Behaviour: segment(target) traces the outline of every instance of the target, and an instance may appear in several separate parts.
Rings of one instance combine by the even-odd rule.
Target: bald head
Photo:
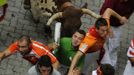
[[[25,35],[22,36],[17,40],[21,43],[27,43],[28,46],[31,42],[30,37]]]
[[[30,52],[31,49],[30,48],[31,41],[29,36],[21,36],[18,40],[18,48],[21,54],[24,55]]]

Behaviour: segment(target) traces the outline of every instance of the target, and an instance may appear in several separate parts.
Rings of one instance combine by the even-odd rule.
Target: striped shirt
[[[28,54],[22,57],[27,60],[33,64],[35,64],[39,58],[43,55],[47,55],[51,58],[51,62],[54,63],[55,63],[57,59],[56,58],[52,53],[51,53],[49,48],[43,44],[36,41],[31,40],[33,41],[32,42],[30,46],[31,52]],[[19,52],[18,45],[18,41],[16,41],[16,42],[10,45],[8,49],[9,50],[11,54],[16,53],[18,50]]]
[[[134,39],[132,40],[131,41],[127,54],[128,57],[134,57]]]

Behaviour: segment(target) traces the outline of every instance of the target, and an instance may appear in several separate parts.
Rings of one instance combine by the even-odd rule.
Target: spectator
[[[50,51],[50,47],[43,45],[43,44],[33,40],[31,40],[29,36],[21,36],[17,41],[10,45],[7,49],[2,52],[0,52],[0,60],[1,62],[3,58],[4,60],[5,58],[18,52],[22,55],[23,58],[27,60],[33,64],[37,64],[36,63],[40,56],[41,57],[43,55],[48,55],[51,59],[51,61],[55,67],[56,69],[56,66],[57,62],[58,62],[56,58]]]
[[[110,21],[110,25],[113,32],[112,31],[113,35],[113,38],[109,38],[108,41],[108,45],[107,43],[105,48],[106,52],[104,56],[104,59],[102,63],[108,63],[115,67],[116,69],[117,55],[117,50],[118,52],[117,48],[120,44],[121,39],[122,29],[123,24],[127,22],[129,20],[127,20],[132,14],[134,10],[134,0],[105,0],[104,5],[103,3],[102,7],[100,11],[100,13],[104,18],[108,18]]]
[[[83,40],[86,33],[82,30],[78,29],[80,30],[75,31],[73,35],[72,34],[72,38],[70,37],[62,37],[60,41],[60,45],[57,50],[57,52],[55,49],[55,54],[57,58],[60,63],[59,67],[60,65],[60,68],[59,69],[62,75],[66,75],[68,69],[69,69],[72,59],[76,53],[79,46],[82,40]],[[81,58],[81,60],[78,65],[77,67],[81,68],[79,67],[81,67],[83,63],[81,62],[83,62],[83,58]]]
[[[103,18],[99,18],[96,22],[95,24],[96,25],[89,29],[89,30],[86,35],[84,39],[81,43],[79,47],[79,49],[73,58],[70,69],[68,75],[73,75],[72,72],[79,60],[81,56],[86,55],[84,54],[88,54],[91,55],[89,59],[88,57],[88,61],[90,61],[88,63],[84,63],[84,66],[86,66],[86,69],[85,67],[83,72],[85,75],[89,67],[88,68],[89,63],[90,65],[94,63],[98,58],[100,61],[104,53],[103,44],[104,46],[105,40],[106,39],[109,29],[109,21]],[[100,59],[99,59],[99,55],[101,56]]]
[[[29,69],[28,74],[29,75],[61,75],[59,72],[52,67],[51,59],[48,55],[44,55],[40,57],[36,65],[33,66]]]

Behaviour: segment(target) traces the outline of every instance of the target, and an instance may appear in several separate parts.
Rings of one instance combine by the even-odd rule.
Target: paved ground
[[[46,38],[43,31],[44,24],[43,23],[35,24],[32,19],[31,13],[30,12],[23,9],[23,0],[8,0],[8,5],[9,5],[7,13],[5,18],[6,19],[1,22],[0,23],[0,51],[2,51],[3,50],[17,38],[22,35],[29,35],[33,38],[44,43],[46,43]],[[30,64],[26,61],[22,59],[21,58],[19,54],[16,54],[8,58],[1,62],[0,67],[0,75],[25,75],[25,74],[30,66]],[[126,62],[126,52],[131,38],[132,39],[134,36],[134,32],[133,34],[134,28],[133,24],[134,26],[133,18],[134,20],[134,16],[133,14],[129,21],[130,22],[125,25],[124,24],[124,28],[123,32],[124,34],[122,37],[123,42],[122,40],[120,47],[118,48],[119,52],[118,53],[119,57],[118,57],[119,59],[118,63],[117,70],[116,74],[118,75],[122,75]],[[74,4],[78,7],[82,6],[86,1],[88,4],[88,8],[96,12],[97,13],[99,13],[99,8],[100,10],[101,4],[104,2],[101,0],[72,0]],[[94,24],[95,19],[90,17],[90,16],[85,15],[82,17],[83,25],[81,28],[87,30],[85,29],[93,24]],[[44,22],[46,22],[45,20]]]

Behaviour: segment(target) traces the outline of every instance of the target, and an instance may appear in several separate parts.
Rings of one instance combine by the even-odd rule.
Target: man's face
[[[51,69],[51,67],[48,67],[43,66],[39,67],[39,68],[41,75],[50,75]]]
[[[27,41],[23,40],[25,41],[21,41],[21,43],[19,40],[18,48],[21,54],[24,55],[28,53],[29,53],[30,49],[29,51],[29,44],[28,46]]]
[[[80,32],[75,32],[72,37],[72,44],[74,47],[79,46],[81,42],[84,37],[84,35],[79,33]]]
[[[106,37],[108,33],[108,27],[106,26],[100,26],[99,30],[98,28],[97,31],[102,38],[106,38]]]

